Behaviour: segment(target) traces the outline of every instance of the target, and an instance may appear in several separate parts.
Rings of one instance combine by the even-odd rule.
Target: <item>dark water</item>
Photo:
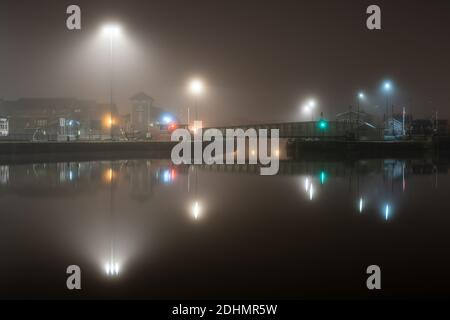
[[[163,160],[96,161],[76,163],[43,163],[0,166],[0,298],[9,298],[273,298],[420,297],[449,297],[450,279],[450,178],[447,165],[424,159],[410,160],[383,159],[362,161],[282,161],[279,176],[259,176],[257,168],[249,166],[175,167]],[[82,269],[82,290],[77,292],[66,290],[66,267],[74,264]],[[369,292],[366,287],[366,267],[373,264],[380,265],[382,290],[378,292]]]

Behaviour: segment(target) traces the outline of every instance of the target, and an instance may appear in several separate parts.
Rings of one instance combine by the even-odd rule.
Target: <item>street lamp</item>
[[[311,121],[314,121],[314,111],[313,111],[315,108],[317,103],[316,102],[314,99],[311,99],[307,101],[305,105],[303,105],[303,112],[308,113],[306,114],[311,114]]]
[[[110,118],[109,123],[111,124],[110,131],[111,140],[113,140],[113,123],[114,125],[113,116],[113,76],[114,62],[113,58],[114,40],[116,38],[120,35],[122,30],[120,26],[116,24],[110,24],[103,26],[103,32],[109,39],[109,43],[110,73]]]
[[[204,86],[202,81],[198,79],[195,79],[190,82],[189,89],[192,94],[196,96],[198,96],[202,94],[204,90]]]
[[[311,109],[308,105],[304,105],[306,106],[303,106],[303,112],[307,114],[309,114],[313,111]]]
[[[194,79],[190,81],[189,86],[189,90],[190,94],[194,97],[195,117],[196,119],[194,120],[198,120],[198,97],[200,97],[204,92],[204,86],[203,82],[199,79]],[[189,105],[188,108],[188,126],[190,121]]]
[[[357,103],[358,110],[358,114],[360,111],[360,102],[364,100],[365,98],[365,94],[363,92],[359,92],[358,95],[357,99],[358,105]]]
[[[109,24],[103,26],[103,32],[109,36],[116,36],[120,35],[121,31],[121,27],[119,25],[115,24]]]
[[[359,92],[358,94],[357,105],[357,135],[359,139],[359,124],[360,108],[360,102],[365,99],[365,96],[363,92]]]
[[[312,121],[314,121],[314,110],[316,106],[317,103],[316,102],[314,99],[310,99],[307,104],[308,107],[310,108],[311,112]]]
[[[385,93],[386,97],[386,103],[385,120],[385,126],[387,129],[388,124],[389,102],[389,93],[391,92],[392,86],[391,82],[389,81],[385,81],[383,85],[383,89]]]

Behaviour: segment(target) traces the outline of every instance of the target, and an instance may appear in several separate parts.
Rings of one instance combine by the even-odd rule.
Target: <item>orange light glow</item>
[[[117,119],[116,119],[110,115],[112,114],[108,114],[103,117],[103,126],[107,128],[111,128],[113,126],[117,124]]]
[[[107,183],[111,183],[113,180],[115,176],[115,175],[114,171],[110,168],[106,170],[103,175],[103,181]]]
[[[173,182],[176,178],[176,171],[177,170],[173,169],[171,171],[171,178]]]

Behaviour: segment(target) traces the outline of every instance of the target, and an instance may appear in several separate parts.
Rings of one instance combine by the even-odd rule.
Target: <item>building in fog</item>
[[[348,111],[340,113],[336,115],[336,122],[341,123],[345,125],[346,136],[353,137],[360,140],[383,140],[383,129],[378,126],[375,121],[374,117],[370,114],[363,111],[354,111],[350,108]]]
[[[8,138],[14,140],[52,140],[97,139],[102,139],[110,135],[111,125],[111,107],[107,104],[100,104],[94,101],[88,100],[80,100],[72,98],[23,98],[16,100],[0,100],[0,119],[6,119],[6,125]],[[119,125],[116,106],[112,106],[113,124]],[[0,123],[5,127],[5,120]]]
[[[385,135],[388,136],[402,136],[407,135],[412,122],[412,115],[410,114],[396,113],[387,118],[385,131]]]
[[[152,97],[149,96],[143,92],[140,92],[130,98],[131,102],[131,130],[134,131],[143,131],[143,132],[147,131],[150,124],[151,124],[152,120],[151,114],[154,107],[153,105],[154,101]]]
[[[9,135],[9,122],[7,118],[0,118],[0,137],[5,137]]]
[[[437,119],[439,120],[434,120],[435,133],[439,134],[448,135],[450,131],[449,124],[448,120],[444,120],[444,119],[441,120]]]
[[[410,134],[414,136],[420,136],[420,135],[424,136],[431,135],[433,132],[433,124],[431,120],[429,119],[414,119],[411,124],[410,129]]]
[[[131,102],[131,117],[130,132],[139,132],[143,133],[148,132],[150,128],[158,127],[161,125],[166,125],[169,123],[177,121],[176,116],[173,114],[161,108],[155,106],[153,98],[143,92],[139,92],[130,98]]]
[[[409,128],[409,134],[412,136],[430,136],[434,134],[439,134],[448,135],[450,130],[449,129],[449,125],[448,120],[424,119],[413,119]]]

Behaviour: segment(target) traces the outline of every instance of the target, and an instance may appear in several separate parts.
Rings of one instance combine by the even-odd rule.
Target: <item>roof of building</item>
[[[92,100],[80,100],[73,98],[22,98],[17,100],[0,100],[0,115],[5,116],[23,116],[34,117],[65,116],[73,113],[84,114],[87,112],[103,114],[111,109],[111,105],[98,103]],[[113,112],[117,112],[117,107],[114,105],[112,106]]]
[[[151,101],[155,100],[144,92],[142,91],[134,95],[130,98],[130,100],[139,101]]]
[[[359,111],[360,112],[351,110],[336,114],[336,118],[338,118],[345,117],[351,115],[358,115],[362,117],[370,117],[371,115],[361,110]]]

